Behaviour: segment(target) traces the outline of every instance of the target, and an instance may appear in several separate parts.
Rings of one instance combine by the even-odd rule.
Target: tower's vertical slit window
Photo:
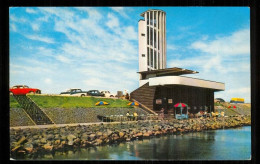
[[[149,26],[147,26],[147,43],[149,46],[149,37],[150,39],[149,32]]]
[[[149,63],[149,59],[150,53],[149,52],[149,48],[147,46],[147,63],[148,67],[150,64]]]
[[[150,58],[151,56],[151,67],[154,67],[153,63],[154,65],[153,60],[153,49],[150,49],[150,54],[151,52],[150,56],[151,54]]]
[[[153,12],[151,10],[150,15],[150,24],[152,27],[153,23]]]
[[[150,45],[153,45],[153,28],[150,28]]]
[[[154,68],[157,69],[157,53],[158,52],[154,51]]]
[[[156,16],[157,12],[154,12],[154,27],[156,27],[157,21],[156,20]]]
[[[160,50],[160,31],[158,29],[158,50]]]
[[[158,52],[158,68],[159,70],[161,65],[160,62],[160,52]]]
[[[160,12],[158,12],[158,30],[160,27]]]
[[[154,28],[154,46],[156,49],[157,45],[156,47],[157,42],[156,31]]]

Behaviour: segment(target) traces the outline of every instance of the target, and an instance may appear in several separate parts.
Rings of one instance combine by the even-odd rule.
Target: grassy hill
[[[91,97],[72,97],[58,96],[36,95],[27,95],[36,103],[37,103],[40,108],[57,124],[83,123],[90,122],[98,122],[102,121],[101,116],[105,116],[106,117],[112,115],[126,115],[127,111],[129,111],[131,115],[135,110],[139,114],[145,114],[147,113],[140,108],[135,108],[132,106],[128,106],[129,101],[122,99],[103,98]],[[10,126],[23,126],[34,125],[18,103],[13,96],[10,96]],[[109,105],[95,106],[97,101],[105,101],[109,103]]]
[[[224,111],[225,113],[225,115],[250,115],[251,113],[251,104],[246,103],[236,104],[227,102],[224,102],[220,103],[216,103],[214,104],[215,110],[216,111]],[[233,106],[236,106],[236,108],[233,108]],[[231,106],[231,108],[228,107]]]
[[[39,107],[44,108],[96,108],[94,107],[100,108],[100,106],[95,106],[95,104],[99,101],[104,101],[110,104],[108,105],[102,105],[102,108],[115,108],[119,107],[121,108],[128,107],[126,108],[132,107],[127,105],[129,102],[128,100],[120,99],[103,98],[91,97],[73,97],[57,96],[53,96],[35,95],[29,95],[29,96],[34,102],[38,104]],[[10,96],[10,108],[20,108],[20,106],[17,101],[12,97],[14,96]]]

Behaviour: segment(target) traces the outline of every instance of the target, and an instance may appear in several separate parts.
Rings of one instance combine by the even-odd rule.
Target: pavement
[[[65,127],[68,126],[79,126],[79,125],[81,126],[86,125],[84,126],[89,125],[93,125],[108,124],[118,124],[122,122],[93,122],[91,123],[81,123],[65,124],[55,124],[41,125],[25,126],[10,127],[10,129],[26,129],[30,128],[28,129],[36,128],[34,129],[49,128]],[[124,121],[124,123],[129,122],[138,122],[136,121]]]

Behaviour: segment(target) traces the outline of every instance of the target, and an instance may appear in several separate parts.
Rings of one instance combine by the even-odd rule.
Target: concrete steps
[[[149,83],[147,83],[145,84],[134,91],[130,93],[130,97],[131,99],[136,101],[141,104],[141,106],[143,109],[149,111],[149,113],[154,113],[152,112],[154,107],[153,106],[154,97],[155,93],[156,87],[153,87],[149,86]],[[144,107],[142,107],[143,104]],[[146,109],[147,107],[148,109],[148,110]]]
[[[32,99],[25,95],[13,95],[14,97],[21,106],[32,121],[33,123],[37,125],[54,124],[54,123],[42,109],[35,103]]]

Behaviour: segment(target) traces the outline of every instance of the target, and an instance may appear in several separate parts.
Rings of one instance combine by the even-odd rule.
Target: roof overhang
[[[150,78],[148,79],[149,85],[150,86],[157,86],[174,85],[180,85],[196,87],[211,89],[215,91],[224,91],[225,89],[225,84],[220,82],[211,81],[200,79],[193,78],[189,77],[179,76],[164,76],[162,77],[156,77]]]

